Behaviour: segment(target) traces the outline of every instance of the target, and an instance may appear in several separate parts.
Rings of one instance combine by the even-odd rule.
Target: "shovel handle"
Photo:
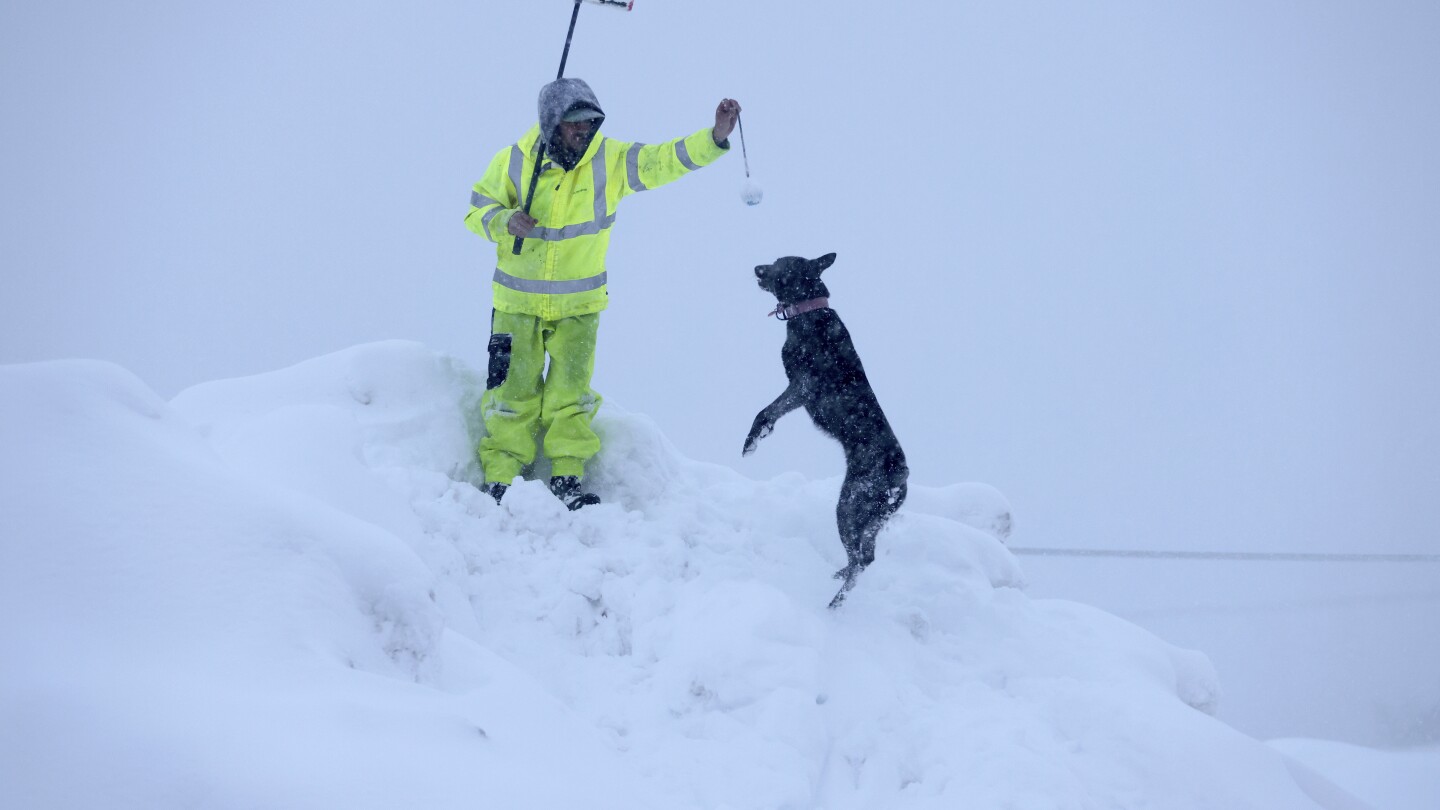
[[[523,210],[526,214],[530,213],[545,156],[545,146],[542,141],[537,152],[535,162]],[[513,255],[520,255],[522,250],[523,237],[516,236],[512,250]]]

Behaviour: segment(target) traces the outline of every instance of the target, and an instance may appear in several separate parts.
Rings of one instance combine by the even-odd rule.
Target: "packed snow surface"
[[[1244,736],[1209,715],[1220,694],[1209,660],[1082,604],[1028,598],[1019,566],[1004,544],[1011,522],[1005,498],[986,485],[913,486],[910,501],[879,539],[878,556],[840,611],[826,611],[844,555],[833,528],[838,481],[787,475],[763,482],[681,457],[647,419],[608,404],[596,422],[606,446],[587,479],[605,503],[570,514],[536,480],[516,484],[499,506],[476,490],[474,405],[483,381],[463,365],[412,343],[366,345],[264,376],[199,385],[167,403],[122,368],[89,360],[0,367],[3,443],[0,682],[0,806],[20,808],[750,808],[1293,809],[1367,806],[1277,749]]]

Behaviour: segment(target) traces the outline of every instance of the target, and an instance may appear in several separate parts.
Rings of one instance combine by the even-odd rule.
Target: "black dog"
[[[761,288],[775,295],[779,303],[773,314],[787,322],[787,335],[781,357],[789,383],[784,393],[757,414],[742,451],[748,456],[782,416],[803,405],[818,429],[839,441],[845,453],[847,469],[836,512],[839,532],[849,562],[835,576],[846,581],[830,606],[838,607],[860,572],[874,560],[875,538],[887,520],[898,510],[906,497],[908,469],[903,451],[884,414],[866,376],[848,330],[828,304],[829,292],[819,276],[836,260],[834,252],[812,260],[788,256],[754,269]]]

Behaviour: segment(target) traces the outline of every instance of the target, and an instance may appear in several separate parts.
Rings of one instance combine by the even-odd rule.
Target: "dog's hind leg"
[[[874,556],[874,536],[878,532],[877,517],[883,519],[878,502],[883,496],[881,490],[869,475],[851,470],[847,474],[842,487],[836,511],[838,532],[847,556],[847,567],[837,574],[837,578],[843,578],[843,574],[850,570],[860,570],[872,563]]]
[[[840,504],[837,508],[837,517],[842,541],[845,545],[848,561],[847,565],[835,573],[835,578],[841,580],[843,584],[829,605],[830,609],[838,608],[855,584],[860,573],[874,560],[875,539],[891,511],[874,500],[875,488],[861,483],[843,488]]]
[[[903,477],[898,479],[898,483],[887,483],[885,478],[847,473],[837,508],[837,523],[841,539],[847,554],[847,565],[833,575],[844,583],[829,605],[831,609],[838,608],[854,585],[859,574],[874,561],[876,537],[888,520],[899,508],[905,499],[907,488]]]
[[[837,528],[839,536],[847,556],[847,564],[833,575],[837,579],[846,579],[863,566],[860,562],[861,538],[861,528],[863,524],[863,480],[853,469],[849,469],[843,483],[836,508]]]
[[[876,537],[888,520],[902,505],[908,493],[905,478],[892,476],[887,480],[868,473],[864,474],[847,473],[837,508],[837,527],[847,554],[847,566],[835,575],[843,579],[850,570],[862,570],[874,561]]]
[[[867,566],[874,559],[876,538],[878,534],[903,504],[908,494],[908,485],[902,476],[896,483],[892,477],[891,483],[884,486],[864,529],[861,544],[861,556]]]

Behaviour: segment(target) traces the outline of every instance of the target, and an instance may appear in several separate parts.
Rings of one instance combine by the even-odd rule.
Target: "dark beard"
[[[573,170],[583,156],[594,136],[593,132],[578,151],[568,148],[562,141],[558,132],[549,141],[547,152],[553,161],[557,163],[567,172]]]

